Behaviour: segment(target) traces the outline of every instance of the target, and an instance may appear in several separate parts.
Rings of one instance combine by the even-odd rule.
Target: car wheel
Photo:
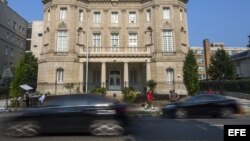
[[[24,121],[22,122],[16,122],[9,125],[5,131],[5,135],[11,137],[30,137],[39,135],[40,131],[40,127],[38,123],[37,122],[29,121]]]
[[[176,114],[175,112],[175,117],[178,118],[187,118],[188,114],[187,110],[183,109],[177,109]]]
[[[108,120],[105,120],[101,121],[95,121],[91,124],[89,128],[89,132],[93,135],[122,135],[124,132],[124,128],[120,125],[118,121]]]
[[[233,117],[234,112],[233,111],[232,109],[228,108],[225,108],[221,109],[220,113],[220,117],[228,118]]]

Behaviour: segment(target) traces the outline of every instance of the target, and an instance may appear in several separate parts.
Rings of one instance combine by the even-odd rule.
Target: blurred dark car
[[[241,109],[240,106],[235,100],[227,98],[223,96],[215,94],[199,94],[201,95],[197,95],[185,98],[177,102],[168,104],[162,107],[161,111],[163,117],[177,118],[196,117],[208,116],[219,117],[224,117],[226,118],[231,117],[235,114],[241,113]]]
[[[103,97],[98,96],[89,94],[72,94],[70,95],[65,95],[49,96],[45,97],[45,100],[41,107],[33,108],[28,108],[22,111],[15,112],[11,112],[6,115],[3,120],[2,127],[2,131],[5,135],[10,136],[34,136],[38,135],[42,133],[75,133],[88,132],[94,135],[121,135],[125,132],[126,128],[127,117],[126,113],[127,105],[121,102]]]

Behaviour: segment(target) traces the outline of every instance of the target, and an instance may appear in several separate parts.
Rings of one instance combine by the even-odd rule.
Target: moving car
[[[68,95],[46,96],[44,102],[41,107],[33,108],[28,108],[22,111],[12,112],[5,116],[3,120],[2,127],[3,133],[8,136],[35,136],[41,133],[54,133],[87,132],[91,133],[93,135],[121,135],[125,132],[126,122],[126,113],[127,105],[124,103],[106,98],[90,94],[72,94]]]
[[[240,105],[235,100],[227,98],[223,96],[215,94],[209,94],[211,95],[205,94],[200,94],[198,95],[197,95],[185,98],[177,102],[168,104],[162,107],[162,116],[164,117],[179,118],[184,118],[194,116],[214,116],[227,117],[231,117],[235,114],[240,113],[241,111]]]

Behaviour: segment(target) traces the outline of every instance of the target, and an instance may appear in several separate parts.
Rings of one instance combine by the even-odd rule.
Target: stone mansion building
[[[142,92],[145,90],[146,82],[151,79],[157,81],[156,93],[163,94],[168,93],[170,89],[174,89],[180,94],[187,94],[186,89],[183,83],[183,62],[188,51],[189,47],[187,23],[187,10],[186,5],[188,0],[43,0],[44,6],[43,34],[42,45],[39,62],[38,79],[38,85],[37,90],[43,93],[48,92],[55,94],[64,94],[70,92],[63,86],[68,83],[74,83],[73,92],[84,92],[89,91],[98,86],[106,88],[108,94],[121,94],[121,90],[125,87],[132,87],[136,90]]]

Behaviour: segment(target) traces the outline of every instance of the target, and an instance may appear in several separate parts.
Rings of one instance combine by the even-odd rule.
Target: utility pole
[[[86,51],[86,72],[85,83],[86,81],[85,88],[85,92],[87,95],[88,91],[88,74],[89,60],[89,50],[88,39],[88,35],[89,21],[89,14],[90,14],[88,11],[87,16],[87,21],[86,36],[86,46],[87,50]]]

